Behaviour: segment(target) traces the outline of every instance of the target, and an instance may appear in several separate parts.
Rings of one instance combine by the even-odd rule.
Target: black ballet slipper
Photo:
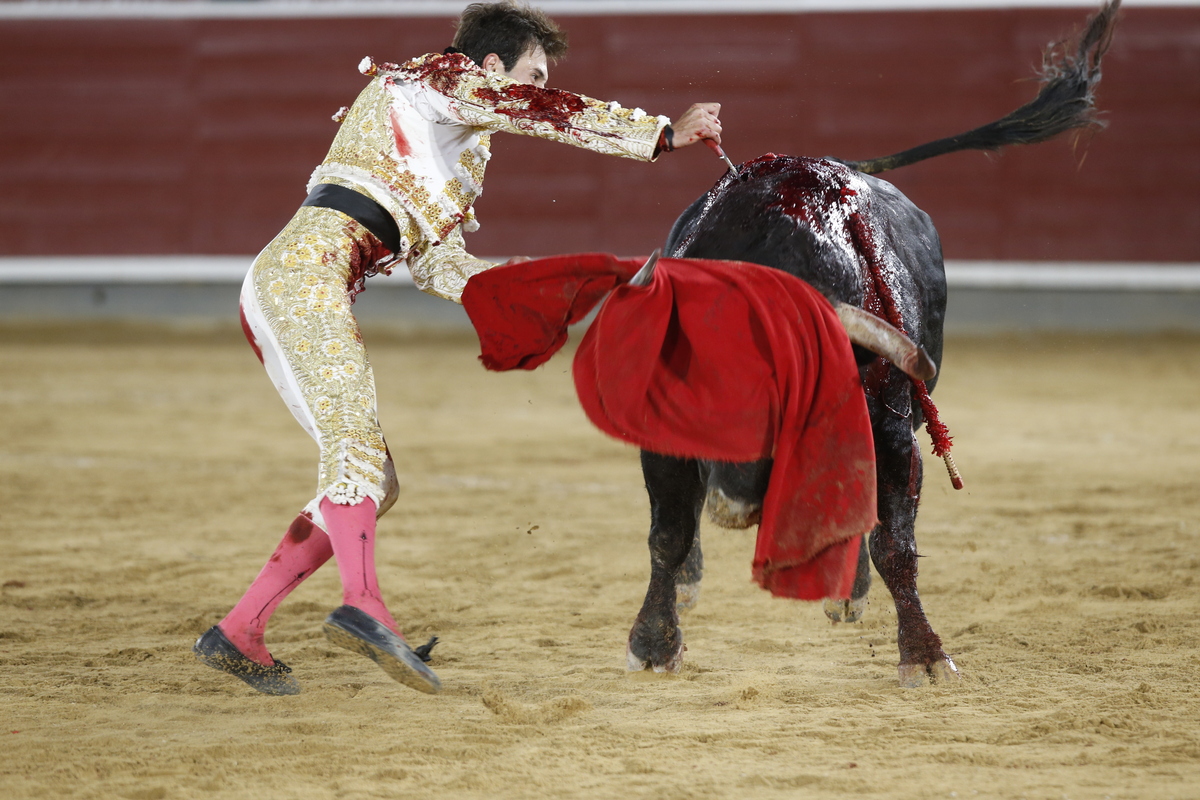
[[[345,604],[332,612],[324,622],[324,633],[331,643],[372,659],[393,679],[409,687],[425,693],[434,694],[440,691],[441,683],[435,673],[427,667],[421,657],[401,638],[379,621],[357,608]]]
[[[199,660],[206,665],[229,674],[243,681],[258,692],[270,695],[294,695],[300,693],[300,687],[295,678],[291,677],[291,668],[278,660],[271,666],[264,666],[248,658],[231,642],[217,626],[213,626],[196,641],[193,650]]]

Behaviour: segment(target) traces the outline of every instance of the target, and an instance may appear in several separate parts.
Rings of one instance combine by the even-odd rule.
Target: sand
[[[402,499],[380,526],[379,571],[389,604],[415,644],[439,635],[433,664],[446,689],[434,697],[395,684],[372,663],[326,643],[320,623],[341,598],[332,564],[285,601],[268,631],[268,646],[294,669],[304,691],[296,697],[267,697],[195,661],[190,644],[235,602],[315,486],[315,447],[292,420],[237,332],[108,326],[0,329],[0,471],[7,496],[0,518],[0,795],[6,798],[693,798],[1196,798],[1200,784],[1200,338],[950,339],[937,399],[968,488],[956,493],[931,457],[918,527],[922,593],[930,619],[963,672],[958,685],[897,686],[894,609],[877,579],[862,623],[832,625],[817,605],[772,599],[749,580],[754,533],[704,528],[708,569],[699,606],[683,620],[688,650],[681,675],[628,674],[623,645],[646,584],[648,511],[635,451],[592,430],[575,402],[566,353],[534,373],[489,374],[478,365],[470,337],[368,332],[384,423],[403,487]]]

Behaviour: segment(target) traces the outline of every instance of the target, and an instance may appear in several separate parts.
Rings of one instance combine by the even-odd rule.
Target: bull
[[[882,158],[864,161],[767,155],[732,170],[677,218],[663,249],[671,257],[745,261],[781,270],[808,282],[834,304],[850,333],[871,420],[877,467],[878,523],[861,546],[853,589],[849,600],[826,600],[824,613],[835,622],[859,620],[865,607],[872,562],[893,598],[897,614],[900,685],[958,679],[958,670],[926,616],[917,589],[916,514],[924,477],[917,432],[924,424],[934,436],[936,454],[945,455],[957,487],[961,486],[948,454],[948,442],[928,394],[936,385],[936,375],[924,382],[900,370],[905,356],[886,347],[888,325],[900,330],[940,368],[947,291],[939,236],[930,218],[894,186],[873,175],[956,150],[985,150],[1044,141],[1067,131],[1095,127],[1094,90],[1100,78],[1100,62],[1111,41],[1120,0],[1111,0],[1092,16],[1076,40],[1047,49],[1038,96],[1009,115],[974,130]],[[697,602],[704,561],[697,529],[703,508],[717,525],[742,529],[758,522],[771,471],[771,459],[735,464],[674,457],[643,450],[640,458],[651,510],[649,541],[651,572],[645,599],[628,636],[627,661],[629,670],[679,671],[684,647],[678,611]],[[883,336],[872,336],[870,317],[887,322]]]

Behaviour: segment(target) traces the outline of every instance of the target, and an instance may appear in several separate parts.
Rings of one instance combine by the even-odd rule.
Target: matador
[[[359,68],[370,80],[353,105],[334,116],[341,124],[326,158],[312,175],[304,205],[253,262],[240,294],[243,329],[290,411],[320,447],[317,493],[296,517],[270,559],[229,614],[200,637],[193,648],[201,662],[228,673],[266,694],[296,694],[300,688],[289,667],[269,654],[263,635],[271,614],[292,590],[334,555],[343,587],[343,604],[328,616],[323,627],[329,641],[375,660],[394,680],[421,691],[437,693],[441,682],[427,664],[428,649],[411,649],[381,597],[374,562],[376,520],[395,503],[400,488],[377,416],[373,374],[351,305],[367,278],[404,262],[419,289],[457,303],[469,277],[494,265],[466,253],[462,234],[477,229],[473,203],[481,192],[493,132],[529,135],[621,157],[653,162],[659,154],[706,139],[720,143],[719,104],[693,104],[677,122],[546,86],[549,62],[565,53],[566,38],[542,12],[509,0],[473,4],[462,14],[452,48],[396,65],[364,59]]]

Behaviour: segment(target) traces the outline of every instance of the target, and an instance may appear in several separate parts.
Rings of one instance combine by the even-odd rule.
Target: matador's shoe
[[[422,692],[433,694],[440,691],[441,683],[435,673],[427,667],[420,656],[400,637],[373,617],[352,606],[344,605],[331,612],[324,624],[325,635],[331,643],[371,658],[394,680]]]
[[[294,695],[300,693],[300,687],[295,678],[291,677],[291,668],[276,659],[273,666],[262,665],[248,658],[225,636],[218,626],[213,626],[196,641],[193,650],[202,663],[238,678],[259,692],[270,695]]]

